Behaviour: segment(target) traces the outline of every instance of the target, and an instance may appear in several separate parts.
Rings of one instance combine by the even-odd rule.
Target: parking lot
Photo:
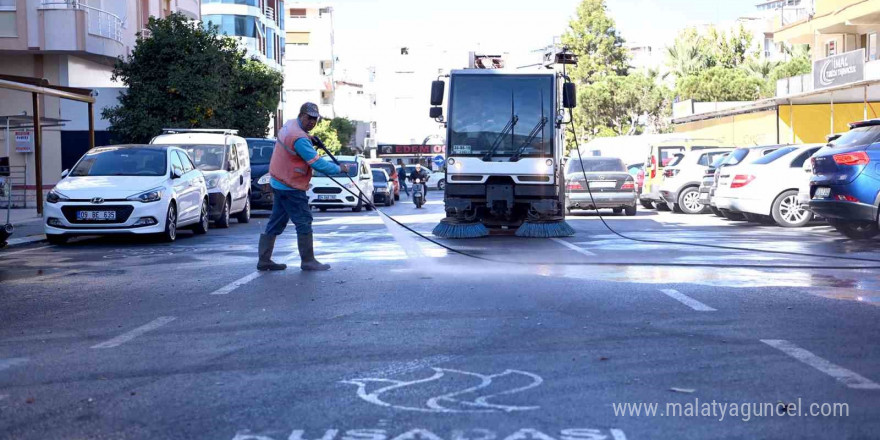
[[[183,230],[173,244],[130,238],[77,238],[63,247],[36,243],[0,251],[0,438],[35,438],[396,439],[572,439],[706,438],[723,426],[727,437],[792,438],[871,438],[880,426],[876,413],[880,371],[876,350],[880,296],[879,262],[830,259],[824,254],[880,260],[876,240],[850,241],[820,222],[796,230],[707,216],[640,210],[636,217],[607,215],[606,222],[619,232],[637,239],[676,241],[803,253],[799,256],[628,241],[608,231],[594,213],[577,213],[568,219],[578,234],[565,239],[525,239],[503,235],[444,243],[481,259],[458,255],[420,239],[373,212],[314,212],[317,256],[334,269],[321,273],[300,272],[292,227],[279,240],[275,255],[295,265],[278,273],[255,272],[257,238],[268,217],[257,210],[251,222],[197,236]],[[634,416],[616,413],[616,405],[626,403],[691,403],[695,402],[847,404],[848,416],[711,417]],[[427,207],[419,210],[404,200],[384,211],[427,235],[443,214],[439,194],[432,192]]]

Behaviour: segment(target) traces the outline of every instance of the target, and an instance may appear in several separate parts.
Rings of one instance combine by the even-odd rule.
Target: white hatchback
[[[707,168],[718,158],[727,155],[734,148],[714,148],[708,149],[692,150],[688,152],[679,154],[677,158],[664,169],[662,182],[660,186],[661,199],[672,209],[676,212],[691,214],[699,214],[705,212],[708,208],[699,201],[699,188]]]
[[[341,163],[349,166],[349,174],[340,173],[329,176],[315,172],[311,180],[310,188],[307,192],[310,207],[316,207],[322,212],[332,208],[350,208],[355,212],[359,212],[364,208],[372,210],[374,186],[371,169],[363,156],[337,156],[337,160]]]
[[[732,168],[732,177],[728,185],[720,186],[716,195],[719,199],[724,199],[729,210],[745,214],[748,219],[758,221],[771,218],[777,225],[785,227],[797,227],[805,225],[812,219],[812,214],[798,201],[798,192],[804,181],[809,181],[809,176],[803,170],[804,163],[821,148],[822,144],[784,146],[748,164]]]
[[[168,242],[176,240],[178,228],[190,226],[199,235],[208,231],[208,199],[204,176],[194,165],[185,151],[177,147],[154,145],[117,145],[90,149],[75,165],[49,193],[44,204],[45,232],[49,243],[61,244],[71,237],[79,235],[128,234],[155,234]]]

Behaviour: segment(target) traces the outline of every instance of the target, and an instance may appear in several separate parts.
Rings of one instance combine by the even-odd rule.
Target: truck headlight
[[[143,203],[147,203],[154,202],[161,200],[164,192],[164,188],[155,188],[129,197],[125,200],[134,201],[139,201]]]
[[[54,204],[62,201],[66,201],[70,199],[61,193],[54,189],[49,191],[46,197],[46,202]]]
[[[265,185],[270,184],[271,175],[268,173],[266,173],[258,179],[257,184],[260,185]]]

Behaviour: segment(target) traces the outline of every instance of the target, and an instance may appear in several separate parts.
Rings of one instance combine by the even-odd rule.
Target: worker
[[[277,135],[276,145],[270,160],[270,185],[273,191],[274,199],[273,208],[264,233],[260,235],[257,270],[285,270],[287,265],[273,262],[271,258],[277,236],[284,231],[288,222],[293,220],[297,235],[297,243],[301,261],[301,269],[305,271],[323,271],[331,269],[329,265],[320,263],[314,256],[312,219],[307,192],[314,170],[329,175],[343,173],[348,173],[348,166],[335,164],[319,156],[308,133],[315,128],[320,118],[318,106],[310,101],[301,106],[298,117],[286,122]]]

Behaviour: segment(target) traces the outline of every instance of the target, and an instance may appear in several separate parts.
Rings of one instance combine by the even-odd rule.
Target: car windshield
[[[215,171],[224,169],[225,145],[179,145],[179,147],[185,150],[189,155],[197,169],[204,171]]]
[[[316,172],[315,175],[321,177],[330,177],[337,178],[354,177],[358,175],[359,166],[356,162],[352,161],[348,161],[340,160],[340,163],[349,166],[348,174],[342,172],[331,174],[327,174]],[[339,183],[345,183],[350,181],[346,178],[344,182]]]
[[[754,164],[768,164],[788,154],[793,151],[797,150],[799,147],[791,146],[783,147],[776,150],[771,153],[764,156],[752,162]]]
[[[116,149],[104,150],[88,153],[78,162],[69,175],[74,176],[161,176],[166,174],[166,168],[167,150],[159,148],[118,148]]]
[[[553,78],[549,76],[523,75],[506,77],[490,75],[459,75],[452,82],[449,130],[452,156],[485,156],[495,146],[494,156],[512,156],[519,150],[523,157],[540,157],[552,155],[554,131],[552,121],[554,121],[554,103]]]
[[[372,174],[373,176],[374,182],[378,182],[383,183],[387,182],[386,175],[383,171],[379,170],[372,170]]]
[[[249,151],[251,165],[266,165],[270,163],[271,158],[275,145],[275,141],[271,140],[262,140],[248,139],[247,143]]]
[[[832,146],[836,148],[854,147],[855,146],[868,145],[880,141],[880,125],[874,125],[854,128],[848,132],[844,133],[838,138],[831,142]]]
[[[738,164],[749,155],[750,149],[746,148],[738,148],[729,154],[722,163],[722,165],[727,166],[737,165]]]
[[[626,168],[621,160],[616,158],[584,158],[582,161],[577,159],[572,159],[569,161],[567,173],[594,172],[626,172]]]

